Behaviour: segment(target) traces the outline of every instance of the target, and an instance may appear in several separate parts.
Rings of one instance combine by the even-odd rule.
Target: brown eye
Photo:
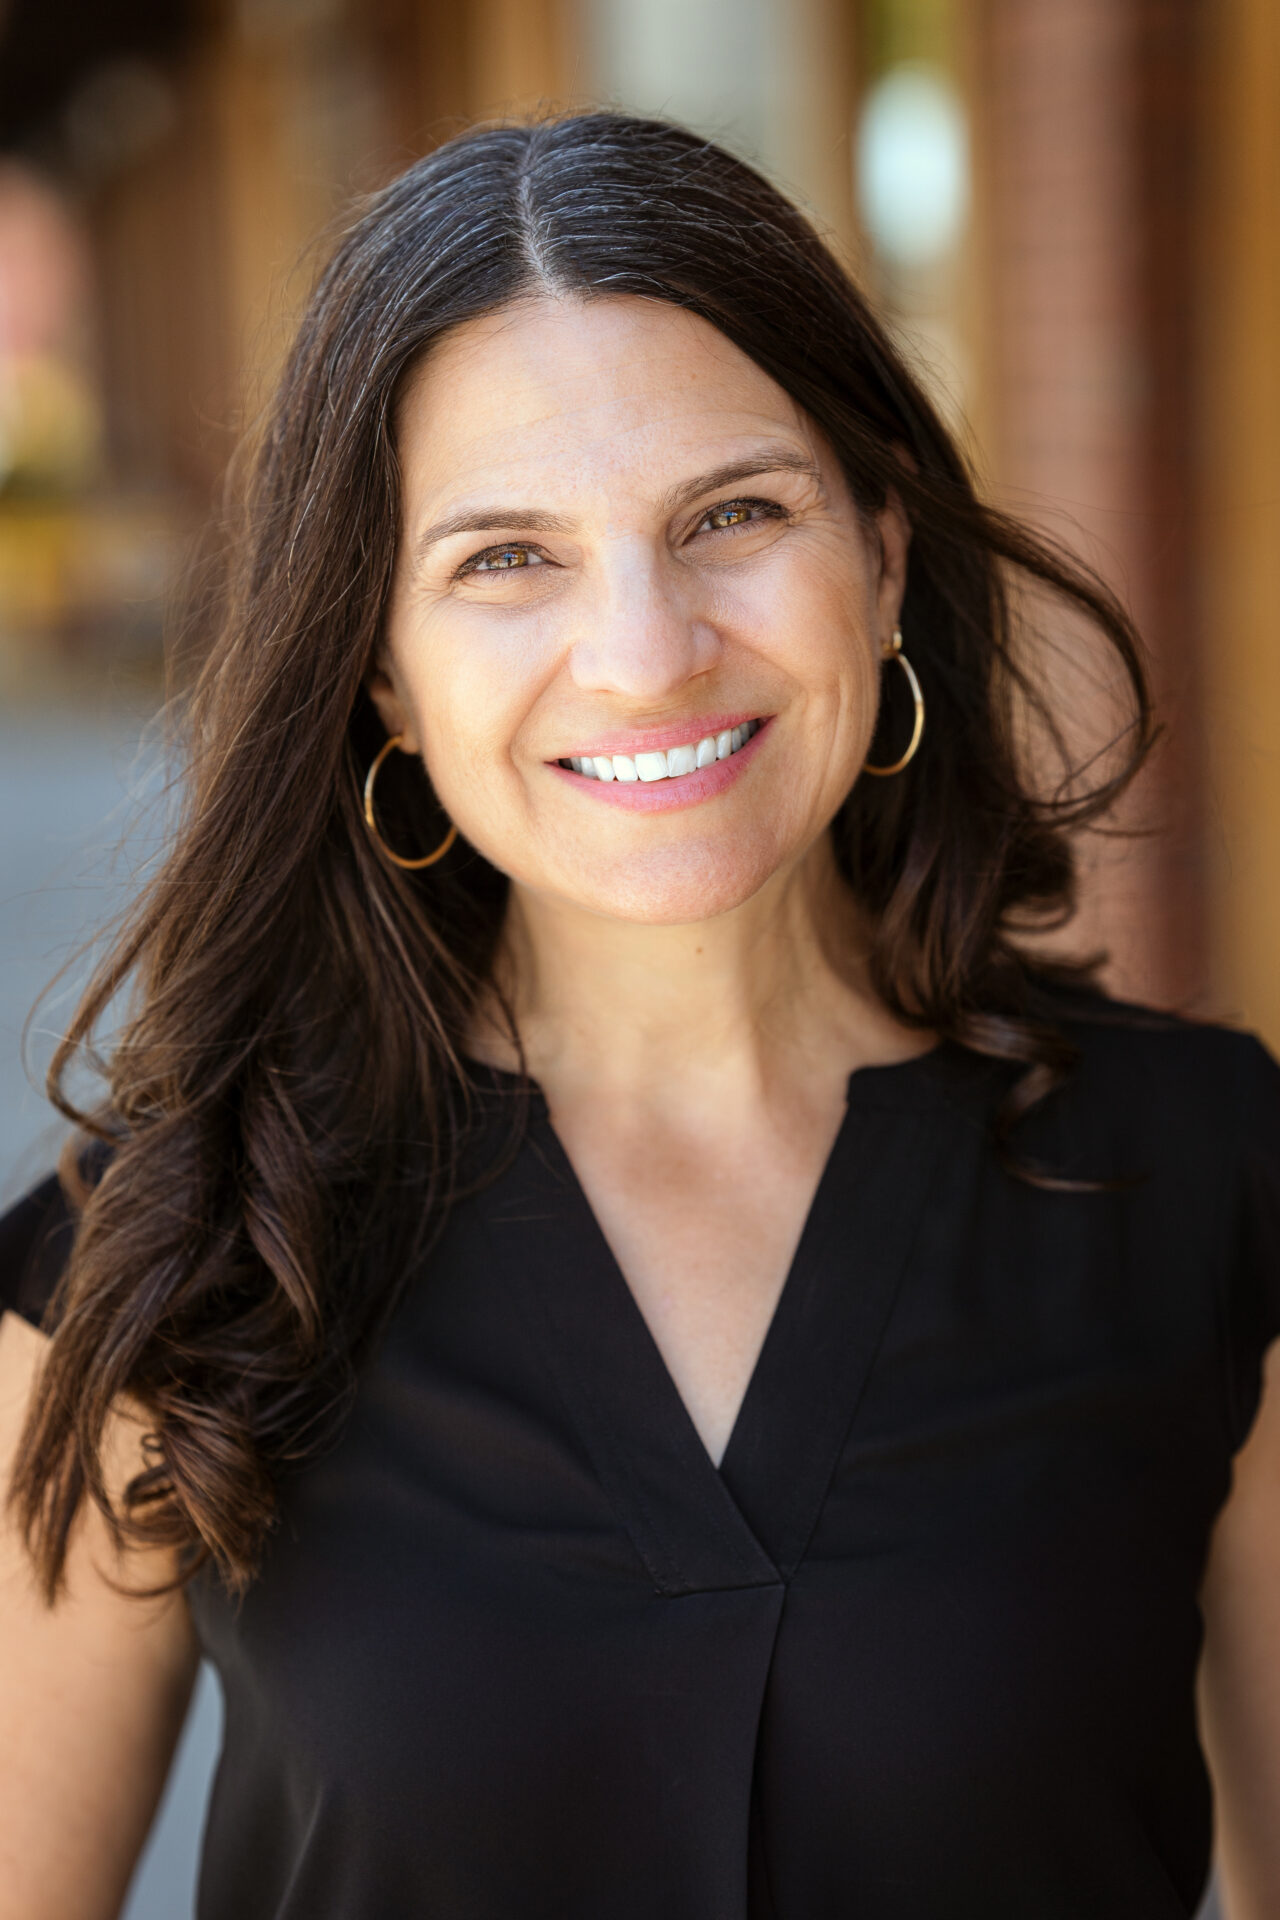
[[[488,571],[509,570],[529,566],[532,556],[529,549],[521,546],[510,546],[491,550],[477,557],[471,564],[472,571]]]
[[[784,521],[789,517],[785,508],[773,501],[748,498],[720,503],[705,514],[695,531],[699,533],[706,531],[731,531],[766,520]]]

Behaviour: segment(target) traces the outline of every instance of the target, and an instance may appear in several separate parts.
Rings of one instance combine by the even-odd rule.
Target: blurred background
[[[260,409],[323,249],[316,238],[348,204],[473,118],[600,101],[674,116],[744,152],[801,201],[883,306],[968,448],[989,493],[1068,540],[1120,590],[1148,640],[1168,735],[1127,815],[1140,836],[1084,848],[1089,881],[1074,939],[1109,949],[1111,984],[1128,995],[1249,1024],[1280,1048],[1280,517],[1280,8],[1269,0],[697,0],[0,0],[0,1202],[48,1167],[57,1133],[20,1060],[21,1025],[39,988],[127,892],[156,842],[144,808],[156,780],[147,727],[161,700],[162,640],[231,451]],[[184,1920],[217,1730],[218,1701],[205,1678],[128,1920]],[[84,964],[77,961],[29,1041],[37,1077]],[[1079,673],[1062,691],[1087,716],[1108,691]]]

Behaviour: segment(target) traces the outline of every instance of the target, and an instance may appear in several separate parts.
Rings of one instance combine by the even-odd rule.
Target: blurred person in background
[[[798,211],[746,165],[674,126],[587,113],[460,136],[375,196],[348,229],[310,304],[266,434],[220,621],[186,714],[186,815],[165,861],[80,1008],[53,1067],[54,1098],[79,1125],[60,1170],[0,1221],[0,1389],[8,1490],[0,1722],[40,1736],[2,1750],[0,1920],[91,1920],[116,1914],[157,1802],[201,1651],[220,1672],[228,1722],[201,1863],[200,1920],[413,1914],[911,1920],[1193,1915],[1205,1888],[1214,1808],[1196,1714],[1199,1685],[1233,1920],[1280,1911],[1280,1389],[1263,1386],[1280,1323],[1280,1071],[1256,1039],[1109,1000],[1087,962],[1048,961],[1035,937],[1071,914],[1074,829],[1105,816],[1143,762],[1154,731],[1137,635],[1095,579],[976,496],[964,460],[874,314]],[[1046,771],[1059,732],[1020,619],[1026,582],[1089,622],[1125,677],[1131,725],[1103,772]],[[134,995],[92,1108],[67,1089],[122,989]]]

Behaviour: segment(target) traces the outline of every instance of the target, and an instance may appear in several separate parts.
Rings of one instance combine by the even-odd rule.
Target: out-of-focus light
[[[41,176],[16,161],[0,161],[0,495],[11,489],[44,491],[79,488],[94,474],[101,426],[97,403],[83,358],[89,265],[86,241],[64,198]]]
[[[343,11],[341,0],[237,0],[234,17],[240,32],[246,39],[255,40],[333,25],[340,19]]]
[[[99,180],[129,166],[166,138],[177,123],[177,105],[171,84],[157,68],[142,60],[122,59],[96,68],[77,88],[64,112],[65,133],[72,158],[81,174]]]
[[[908,266],[926,265],[948,254],[959,238],[968,208],[969,180],[967,128],[961,100],[944,74],[926,66],[904,64],[890,70],[871,89],[862,108],[857,137],[857,189],[863,220],[877,248],[889,258]]]

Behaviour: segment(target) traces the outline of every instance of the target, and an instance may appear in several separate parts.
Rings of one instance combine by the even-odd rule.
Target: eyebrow
[[[571,526],[563,518],[538,509],[495,505],[462,511],[441,520],[428,527],[416,541],[414,550],[415,558],[420,559],[430,547],[447,538],[465,532],[489,532],[514,528],[534,532],[568,532]]]
[[[793,449],[776,447],[762,450],[753,456],[711,469],[671,489],[663,499],[663,507],[669,514],[706,493],[775,471],[789,471],[801,474],[820,484],[821,474],[816,462],[809,456]]]
[[[708,470],[670,489],[661,501],[664,512],[671,513],[708,492],[774,471],[793,471],[820,483],[821,473],[813,458],[789,448],[770,448],[749,457]],[[527,532],[563,533],[572,530],[569,521],[540,509],[496,505],[463,510],[437,521],[425,529],[414,544],[414,558],[419,561],[434,544],[463,532],[493,532],[516,529]]]

